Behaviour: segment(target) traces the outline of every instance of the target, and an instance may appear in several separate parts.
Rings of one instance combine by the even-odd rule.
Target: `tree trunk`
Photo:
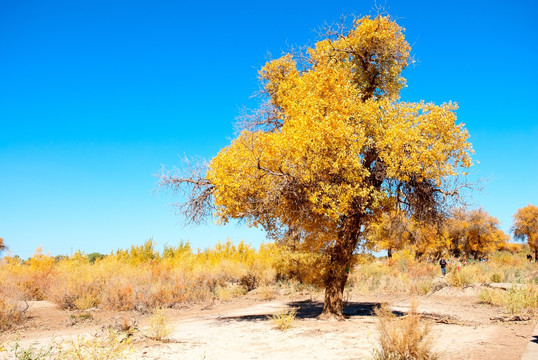
[[[325,294],[323,310],[318,319],[331,319],[344,320],[343,309],[343,295],[344,289],[352,263],[352,257],[357,243],[360,226],[354,227],[353,231],[345,233],[343,231],[337,242],[330,252],[330,261],[324,281],[325,283]]]
[[[536,246],[534,247],[535,251],[535,262],[538,262],[538,246]]]
[[[390,260],[392,257],[392,247],[389,247],[387,251],[387,256]]]
[[[327,274],[325,281],[325,294],[323,311],[319,317],[319,319],[328,319],[333,318],[339,320],[344,320],[343,309],[343,295],[344,289],[348,276],[345,265],[331,262],[331,266],[333,269],[329,270],[329,274]]]

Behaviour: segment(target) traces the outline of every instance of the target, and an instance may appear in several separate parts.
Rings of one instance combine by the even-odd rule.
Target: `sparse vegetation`
[[[399,317],[392,313],[388,308],[382,307],[375,310],[379,320],[378,328],[380,333],[379,337],[380,347],[374,350],[373,357],[374,360],[433,360],[439,358],[432,350],[432,339],[430,335],[430,329],[428,324],[421,321],[421,317],[417,312],[417,303],[412,303],[409,314]]]
[[[28,306],[20,304],[22,303],[18,300],[1,293],[0,293],[0,331],[8,330],[16,326],[24,321],[25,317],[25,312]]]
[[[125,359],[131,349],[131,342],[127,334],[108,328],[103,330],[92,336],[77,336],[76,338],[62,341],[56,340],[45,346],[36,346],[32,344],[26,347],[21,345],[19,341],[7,345],[6,350],[17,360],[116,360]]]
[[[296,317],[297,309],[289,309],[287,310],[285,309],[271,316],[270,315],[270,319],[274,324],[276,329],[283,331],[288,330],[292,325]]]
[[[105,257],[97,258],[93,261],[80,252],[59,259],[43,254],[40,249],[27,262],[11,257],[4,257],[0,263],[0,287],[4,289],[9,288],[21,294],[21,299],[30,300],[50,300],[62,309],[83,310],[95,307],[110,310],[150,312],[154,308],[170,307],[175,304],[201,302],[212,299],[228,300],[241,295],[261,285],[274,284],[276,276],[275,263],[279,258],[279,248],[275,245],[263,245],[257,250],[242,242],[235,246],[229,241],[204,251],[193,252],[188,244],[180,244],[177,248],[166,247],[162,254],[155,250],[153,242],[149,241],[140,246],[134,246],[127,250],[120,250]]]
[[[47,299],[58,305],[61,309],[82,310],[97,308],[108,310],[150,312],[157,308],[168,308],[177,304],[228,301],[256,288],[261,299],[272,299],[275,295],[275,288],[290,281],[295,291],[312,293],[320,290],[319,274],[322,270],[323,257],[309,257],[307,253],[292,252],[276,244],[263,245],[256,249],[243,243],[235,245],[229,241],[203,251],[194,252],[188,244],[180,244],[176,247],[167,246],[162,253],[155,251],[153,241],[127,250],[119,250],[107,256],[98,258],[93,262],[83,253],[77,252],[71,256],[57,258],[44,254],[40,249],[27,261],[7,256],[0,260],[0,328],[4,329],[21,322],[24,318],[20,301]],[[366,259],[361,255],[356,258],[354,267],[350,269],[346,289],[358,293],[379,293],[386,292],[422,295],[430,292],[440,272],[437,262],[418,260],[415,252],[405,249],[393,253],[389,260]],[[501,282],[525,284],[538,282],[538,270],[535,264],[524,260],[525,252],[513,253],[503,251],[492,254],[488,262],[471,261],[467,264],[450,259],[446,279],[449,285],[463,287],[476,283]]]
[[[481,302],[497,306],[503,307],[506,313],[513,315],[528,314],[534,314],[538,309],[538,291],[534,286],[530,285],[529,286],[515,287],[508,290],[498,289],[489,289],[491,288],[482,289],[479,294],[479,298]]]
[[[166,341],[171,333],[172,332],[172,328],[169,324],[167,319],[162,309],[156,309],[153,314],[149,321],[149,327],[147,331],[147,336],[151,339],[159,341]]]
[[[258,250],[241,242],[237,245],[227,242],[203,251],[193,251],[189,244],[180,244],[176,247],[166,247],[162,253],[155,250],[152,242],[126,250],[121,250],[91,262],[84,254],[78,252],[70,256],[54,258],[39,251],[27,261],[7,256],[0,261],[0,330],[14,329],[25,320],[25,300],[44,299],[52,301],[61,309],[76,310],[67,322],[84,326],[87,320],[94,321],[91,311],[80,311],[95,308],[118,311],[135,311],[140,314],[153,313],[141,334],[156,341],[169,341],[171,330],[165,315],[168,308],[198,303],[202,306],[231,300],[251,290],[256,298],[270,300],[278,295],[320,297],[323,285],[319,283],[317,275],[322,268],[323,257],[313,258],[298,252],[291,252],[279,245],[262,245]],[[507,316],[533,316],[538,308],[538,265],[525,259],[527,252],[494,252],[488,261],[481,261],[449,259],[448,275],[441,279],[438,262],[421,260],[413,250],[405,249],[393,253],[391,259],[376,259],[361,255],[354,260],[345,289],[346,299],[352,299],[354,294],[400,294],[410,296],[431,294],[448,286],[462,288],[476,283],[502,282],[515,284],[511,290],[486,288],[480,292],[478,301],[503,308]],[[85,337],[53,343],[44,347],[13,345],[3,346],[17,359],[95,359],[88,354],[96,353],[99,359],[122,359],[127,353],[131,339],[137,339],[137,320],[127,321],[123,316],[123,323],[119,323],[94,338]],[[413,309],[407,316],[397,318],[379,309],[381,346],[374,354],[375,359],[428,359],[436,358],[429,349],[428,328]],[[293,326],[297,313],[296,308],[278,313],[268,318],[275,328],[284,331]]]

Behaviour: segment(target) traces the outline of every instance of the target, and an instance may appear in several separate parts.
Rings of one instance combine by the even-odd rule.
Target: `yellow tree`
[[[380,214],[370,222],[365,232],[364,236],[370,247],[377,251],[383,250],[387,250],[387,256],[391,259],[393,251],[400,250],[405,246],[411,244],[412,228],[412,222],[402,211],[396,210],[391,210]]]
[[[435,221],[413,221],[411,229],[411,247],[415,252],[416,258],[431,257],[429,258],[437,259],[441,258],[448,248],[448,240],[446,236],[446,220],[444,217]]]
[[[377,251],[386,250],[389,258],[392,257],[393,250],[400,250],[406,248],[413,250],[417,259],[427,256],[436,259],[440,258],[444,252],[448,249],[448,239],[446,235],[446,229],[447,217],[443,214],[439,214],[434,218],[429,218],[425,219],[417,218],[397,207],[397,210],[388,210],[371,219],[364,233],[364,236],[368,247]]]
[[[499,229],[499,222],[497,218],[488,214],[487,212],[481,209],[468,210],[460,209],[455,210],[451,218],[448,222],[448,234],[450,245],[450,250],[453,255],[458,257],[462,255],[477,258],[482,257],[498,249],[504,247],[509,238],[503,231]]]
[[[163,175],[162,184],[188,193],[183,210],[189,220],[197,222],[212,213],[222,224],[232,219],[245,219],[249,225],[262,227],[270,233],[294,242],[295,248],[323,255],[327,259],[322,281],[325,285],[325,301],[321,317],[343,318],[342,295],[355,252],[371,219],[397,204],[417,218],[433,217],[446,196],[456,194],[451,182],[465,168],[471,166],[471,148],[465,128],[456,122],[456,104],[411,103],[399,100],[399,92],[406,84],[401,72],[408,64],[410,48],[404,37],[402,28],[386,15],[374,18],[366,17],[355,20],[351,29],[341,28],[328,32],[327,37],[299,55],[287,54],[266,64],[260,71],[266,101],[247,121],[243,131],[209,163],[206,169],[178,175]]]
[[[528,204],[528,205],[517,210],[513,217],[514,221],[512,230],[516,239],[527,241],[531,250],[534,250],[535,254],[535,261],[538,261],[538,207],[534,205]]]

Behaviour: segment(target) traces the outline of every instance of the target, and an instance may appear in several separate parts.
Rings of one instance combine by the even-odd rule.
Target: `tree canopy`
[[[264,104],[247,118],[240,134],[209,163],[206,171],[183,176],[164,176],[164,184],[175,188],[186,184],[190,196],[185,205],[185,215],[196,222],[210,212],[222,223],[235,219],[244,219],[251,225],[261,227],[282,240],[293,242],[297,248],[326,255],[328,260],[324,276],[326,289],[323,316],[342,316],[342,294],[355,249],[361,244],[364,231],[375,215],[397,209],[408,213],[417,219],[427,220],[439,213],[446,198],[457,193],[452,181],[471,165],[469,136],[463,125],[457,123],[456,113],[457,104],[450,102],[439,105],[427,102],[404,102],[399,97],[399,92],[406,84],[401,72],[408,65],[411,48],[405,39],[402,28],[388,16],[367,17],[355,19],[350,29],[342,27],[328,29],[327,37],[299,54],[287,54],[266,64],[259,72],[263,87]]]
[[[509,238],[503,231],[499,229],[499,222],[497,218],[488,214],[482,208],[468,211],[461,209],[456,209],[448,222],[448,230],[449,245],[451,254],[457,257],[463,255],[475,258],[483,257],[494,251],[504,247]]]
[[[517,210],[513,217],[514,221],[512,230],[516,239],[527,241],[531,250],[534,250],[535,254],[535,262],[538,258],[538,207],[534,205],[528,204],[528,205]]]

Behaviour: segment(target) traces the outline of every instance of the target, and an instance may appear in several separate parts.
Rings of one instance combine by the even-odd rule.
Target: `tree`
[[[528,204],[528,205],[517,210],[513,217],[514,218],[514,222],[512,230],[515,238],[523,241],[527,241],[531,250],[534,250],[535,256],[535,262],[538,261],[538,207],[534,205]]]
[[[509,238],[503,231],[499,229],[499,222],[497,218],[488,214],[486,211],[480,208],[471,210],[460,209],[456,209],[447,223],[450,253],[457,257],[462,255],[472,257],[476,259],[485,256],[489,253],[504,247]]]
[[[7,247],[4,241],[4,239],[0,237],[0,254],[7,249]]]
[[[412,227],[410,219],[401,211],[388,211],[390,212],[381,213],[377,218],[370,221],[369,225],[364,235],[367,240],[376,251],[387,250],[387,254],[388,258],[392,258],[393,251],[400,250],[405,246],[411,244],[411,227]]]
[[[436,260],[440,259],[447,250],[446,226],[446,217],[444,216],[434,221],[427,222],[423,221],[414,221],[411,229],[412,247],[415,252],[415,257],[418,259],[426,257],[436,259]]]
[[[96,252],[94,252],[87,255],[87,257],[88,261],[93,264],[94,263],[98,260],[106,257],[106,255]]]
[[[261,227],[281,241],[292,241],[295,249],[324,255],[327,260],[323,281],[325,288],[324,307],[320,318],[334,317],[343,318],[343,291],[356,249],[364,244],[364,231],[373,218],[398,206],[418,219],[424,220],[437,215],[448,196],[457,194],[452,180],[471,164],[468,134],[462,124],[456,124],[456,104],[411,103],[399,100],[399,92],[406,84],[401,72],[408,65],[410,48],[403,35],[403,29],[386,15],[374,18],[366,17],[355,20],[351,29],[340,27],[328,29],[327,38],[298,54],[287,54],[266,64],[260,71],[265,101],[258,110],[247,115],[241,133],[204,168],[196,169],[184,174],[164,174],[161,181],[164,186],[185,191],[188,196],[182,208],[187,219],[196,223],[211,213],[222,223],[235,219],[244,219],[249,225]]]

